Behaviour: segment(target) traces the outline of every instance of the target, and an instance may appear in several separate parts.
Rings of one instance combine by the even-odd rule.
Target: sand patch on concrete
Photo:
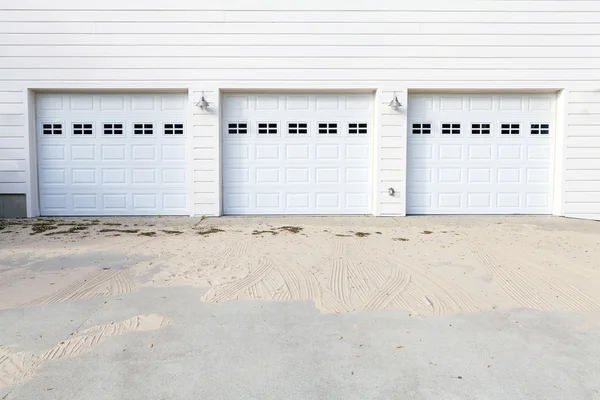
[[[600,311],[600,292],[594,287],[600,276],[600,225],[588,222],[546,217],[439,217],[435,218],[225,218],[202,221],[186,218],[114,218],[111,223],[120,223],[122,227],[151,226],[157,235],[151,238],[133,235],[122,238],[106,236],[92,225],[90,238],[81,238],[74,244],[68,236],[62,239],[25,235],[13,237],[10,246],[0,247],[0,283],[8,291],[6,296],[0,292],[0,307],[37,306],[124,294],[145,287],[184,285],[209,288],[202,301],[214,303],[242,300],[267,300],[276,301],[309,300],[323,313],[339,313],[401,309],[419,317],[466,313],[499,309],[528,308],[540,310],[562,310],[582,313]],[[122,268],[102,269],[102,262],[93,264],[96,268],[67,268],[55,271],[44,271],[44,279],[25,279],[33,274],[27,265],[17,269],[11,255],[33,245],[43,252],[75,260],[71,255],[88,252],[124,254],[123,260],[111,261],[112,268],[121,261]],[[52,290],[42,286],[50,279],[62,282]],[[29,294],[15,302],[16,290]],[[177,231],[181,234],[171,235],[164,231]],[[209,230],[215,234],[198,235]],[[3,259],[13,260],[2,266]]]
[[[73,333],[71,338],[60,343],[56,346],[41,353],[21,352],[13,353],[9,348],[0,346],[0,388],[20,383],[31,378],[42,365],[47,362],[75,356],[90,350],[94,346],[104,341],[108,338],[134,332],[141,332],[157,330],[172,323],[170,319],[157,315],[142,315],[120,322],[96,326],[85,330]]]

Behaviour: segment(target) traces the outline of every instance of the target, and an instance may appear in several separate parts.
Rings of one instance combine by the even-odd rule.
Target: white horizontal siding
[[[361,11],[343,10],[296,10],[292,12],[280,9],[284,4],[279,4],[270,10],[219,11],[197,10],[197,3],[187,10],[159,9],[149,10],[142,6],[138,8],[105,10],[99,9],[77,10],[69,9],[59,10],[53,9],[37,10],[33,8],[29,10],[3,9],[0,18],[1,22],[83,22],[106,23],[124,22],[135,23],[166,23],[170,22],[193,23],[284,23],[288,24],[305,23],[319,23],[334,24],[353,23],[362,24],[399,23],[440,24],[552,24],[588,24],[600,22],[600,14],[594,7],[593,0],[582,5],[587,11],[556,12],[552,11],[482,11],[477,8],[485,3],[479,2],[471,11],[448,10],[447,6],[425,11],[376,10],[374,3],[368,3],[374,9]],[[339,8],[346,4],[337,2],[334,8]],[[531,1],[536,7],[544,1]],[[315,2],[306,2],[314,6]],[[221,1],[219,6],[225,2]],[[568,2],[573,5],[573,1]]]
[[[376,120],[379,131],[375,160],[377,180],[375,185],[376,207],[381,214],[403,214],[404,206],[406,131],[405,112],[398,114],[386,107],[395,89],[405,105],[408,89],[522,90],[533,89],[568,89],[565,116],[563,211],[569,216],[600,218],[600,204],[595,193],[600,193],[600,166],[596,151],[600,150],[600,9],[597,1],[515,0],[480,1],[474,0],[434,0],[414,2],[391,0],[365,0],[283,2],[279,0],[225,0],[205,3],[194,0],[104,0],[100,2],[24,0],[0,0],[0,193],[27,190],[28,121],[25,89],[190,89],[190,102],[197,101],[203,90],[211,103],[211,111],[204,113],[195,108],[188,122],[192,125],[191,152],[194,158],[193,191],[194,214],[219,214],[220,208],[219,89],[275,90],[378,89]],[[396,197],[387,196],[388,187],[401,188]]]
[[[577,58],[521,58],[519,67],[515,67],[514,59],[489,57],[485,58],[427,57],[404,58],[352,57],[328,57],[324,53],[323,57],[292,57],[285,54],[271,57],[180,57],[175,58],[149,57],[96,57],[92,66],[89,59],[82,57],[44,57],[42,64],[39,57],[0,57],[0,69],[62,69],[68,64],[69,69],[88,70],[111,70],[120,69],[151,70],[162,69],[181,70],[183,65],[192,70],[231,69],[231,65],[238,65],[245,70],[271,70],[275,69],[286,70],[290,69],[321,70],[333,69],[338,70],[390,70],[394,71],[422,69],[431,70],[536,70],[600,70],[600,58],[589,60],[584,66]],[[396,68],[385,67],[386,63],[393,64],[401,61],[403,66]]]
[[[25,193],[27,180],[26,173],[28,166],[26,160],[27,147],[25,126],[24,105],[24,95],[22,90],[2,90],[0,85],[0,194],[21,193]]]
[[[0,81],[19,81],[23,82],[50,81],[75,82],[88,81],[148,81],[159,80],[191,82],[201,74],[204,81],[268,81],[272,80],[289,81],[318,81],[409,82],[423,81],[436,82],[460,81],[489,82],[489,77],[493,75],[496,82],[554,82],[559,83],[600,81],[600,69],[570,71],[564,70],[544,70],[534,69],[522,70],[491,69],[485,71],[480,69],[464,70],[443,70],[390,68],[373,70],[339,69],[300,69],[296,68],[282,69],[201,69],[181,68],[176,70],[170,69],[78,69],[32,69],[20,68],[18,69],[3,69]]]
[[[565,214],[570,217],[600,219],[600,89],[570,92],[567,114],[567,133],[565,155],[565,170],[564,174],[565,186]]]
[[[600,35],[576,35],[512,34],[508,31],[504,34],[485,35],[467,34],[404,34],[400,35],[386,34],[346,34],[340,33],[327,35],[307,34],[233,34],[160,34],[155,33],[141,34],[134,31],[124,34],[51,34],[41,33],[19,34],[0,34],[0,45],[16,45],[20,46],[43,45],[86,45],[90,46],[105,45],[118,46],[141,45],[151,46],[158,45],[192,45],[219,46],[250,45],[272,46],[285,44],[287,46],[354,46],[359,45],[394,46],[401,38],[404,46],[411,44],[418,47],[427,46],[476,46],[493,45],[497,46],[562,47],[567,46],[596,47]]]
[[[488,45],[472,46],[416,46],[400,42],[394,45],[386,46],[293,46],[278,45],[274,46],[238,45],[224,47],[214,46],[206,46],[201,44],[152,46],[152,52],[148,52],[148,46],[133,45],[119,46],[53,45],[49,46],[39,45],[26,46],[0,45],[0,55],[1,59],[17,57],[40,59],[66,57],[73,57],[87,59],[104,57],[115,60],[134,57],[145,59],[151,62],[165,58],[181,58],[185,60],[219,58],[237,59],[254,58],[267,58],[271,59],[286,58],[374,58],[386,62],[409,60],[413,58],[422,58],[424,63],[432,59],[466,59],[470,60],[484,58],[529,60],[539,58],[554,60],[572,60],[581,63],[578,59],[593,60],[598,57],[590,57],[590,47],[578,46],[561,47],[559,54],[556,47],[538,47],[532,52],[532,46],[492,46]],[[90,65],[94,65],[95,60],[90,60]],[[144,60],[140,60],[140,65],[143,66]]]
[[[509,0],[491,1],[463,0],[451,4],[444,0],[430,0],[418,2],[399,2],[395,0],[380,0],[370,3],[366,3],[362,0],[346,0],[341,4],[335,0],[295,2],[282,2],[278,0],[262,0],[252,5],[251,10],[262,11],[310,11],[319,10],[335,12],[339,10],[359,12],[409,12],[416,11],[477,12],[481,11],[498,12],[512,11],[525,13],[530,12],[536,13],[544,11],[553,12],[582,12],[597,11],[588,0],[551,1],[539,0]],[[166,3],[161,0],[129,0],[125,2],[118,0],[105,0],[92,5],[94,10],[118,10],[123,9],[146,10],[178,10],[195,11],[200,9],[196,0],[179,0]],[[65,1],[48,7],[48,3],[43,0],[21,0],[17,3],[11,0],[0,0],[0,9],[15,10],[84,10],[93,8],[90,4],[71,1]],[[223,13],[232,11],[245,12],[249,9],[247,0],[228,0],[217,2],[203,2],[201,9]]]
[[[487,24],[472,24],[449,22],[432,23],[426,24],[410,22],[397,23],[393,22],[368,23],[362,22],[320,23],[314,22],[275,22],[268,24],[257,22],[205,22],[200,24],[196,22],[139,22],[133,23],[129,21],[115,22],[72,22],[45,21],[41,22],[5,22],[0,25],[0,34],[30,34],[41,31],[50,34],[160,34],[167,35],[190,34],[220,34],[224,35],[239,34],[259,35],[264,34],[325,35],[385,35],[389,36],[417,34],[422,35],[523,35],[549,35],[562,36],[569,35],[580,36],[600,34],[600,27],[595,24],[582,25],[574,23],[550,23],[539,26],[533,24],[515,23]]]

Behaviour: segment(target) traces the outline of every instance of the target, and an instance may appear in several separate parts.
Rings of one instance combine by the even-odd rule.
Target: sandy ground
[[[460,316],[511,315],[517,310],[579,317],[570,330],[596,333],[600,311],[600,223],[547,217],[312,218],[224,218],[203,220],[190,218],[114,218],[84,219],[68,218],[0,221],[0,311],[0,321],[8,315],[69,307],[86,308],[90,303],[99,309],[106,304],[130,296],[173,290],[195,290],[198,294],[186,304],[191,310],[237,304],[274,304],[298,301],[311,302],[317,314],[354,318],[388,312],[386,318],[400,316],[425,323],[433,318],[463,318]],[[177,328],[182,322],[160,309],[116,314],[111,321],[99,321],[95,326],[89,317],[70,327],[68,336],[54,343],[23,343],[22,337],[0,337],[0,387],[11,393],[53,363],[80,357],[120,337]]]

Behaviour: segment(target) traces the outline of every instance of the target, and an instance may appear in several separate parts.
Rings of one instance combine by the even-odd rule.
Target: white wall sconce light
[[[202,92],[202,96],[200,100],[194,105],[200,108],[200,110],[205,111],[209,108],[210,103],[205,99],[204,92]]]
[[[402,108],[402,104],[399,101],[397,96],[395,92],[394,93],[393,98],[391,102],[389,103],[389,107],[393,109],[394,111],[398,111]]]

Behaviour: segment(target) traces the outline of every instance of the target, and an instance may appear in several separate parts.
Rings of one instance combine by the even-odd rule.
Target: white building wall
[[[599,1],[559,0],[463,0],[449,1],[345,0],[307,0],[300,2],[273,0],[223,0],[212,2],[189,0],[105,0],[100,2],[25,0],[0,0],[0,193],[26,193],[31,197],[35,190],[35,171],[29,170],[29,90],[83,89],[94,90],[170,89],[189,90],[191,103],[197,101],[202,90],[214,107],[206,114],[196,109],[190,117],[193,128],[193,214],[215,215],[220,213],[220,172],[217,161],[220,153],[218,106],[222,90],[375,90],[377,107],[376,188],[375,213],[386,215],[402,215],[405,209],[403,189],[394,199],[387,195],[387,187],[405,187],[406,112],[394,113],[386,106],[395,90],[405,105],[408,90],[522,90],[563,91],[565,107],[560,111],[565,145],[559,146],[560,163],[557,213],[577,217],[600,219],[600,14]],[[30,214],[35,214],[35,204],[30,204]]]

